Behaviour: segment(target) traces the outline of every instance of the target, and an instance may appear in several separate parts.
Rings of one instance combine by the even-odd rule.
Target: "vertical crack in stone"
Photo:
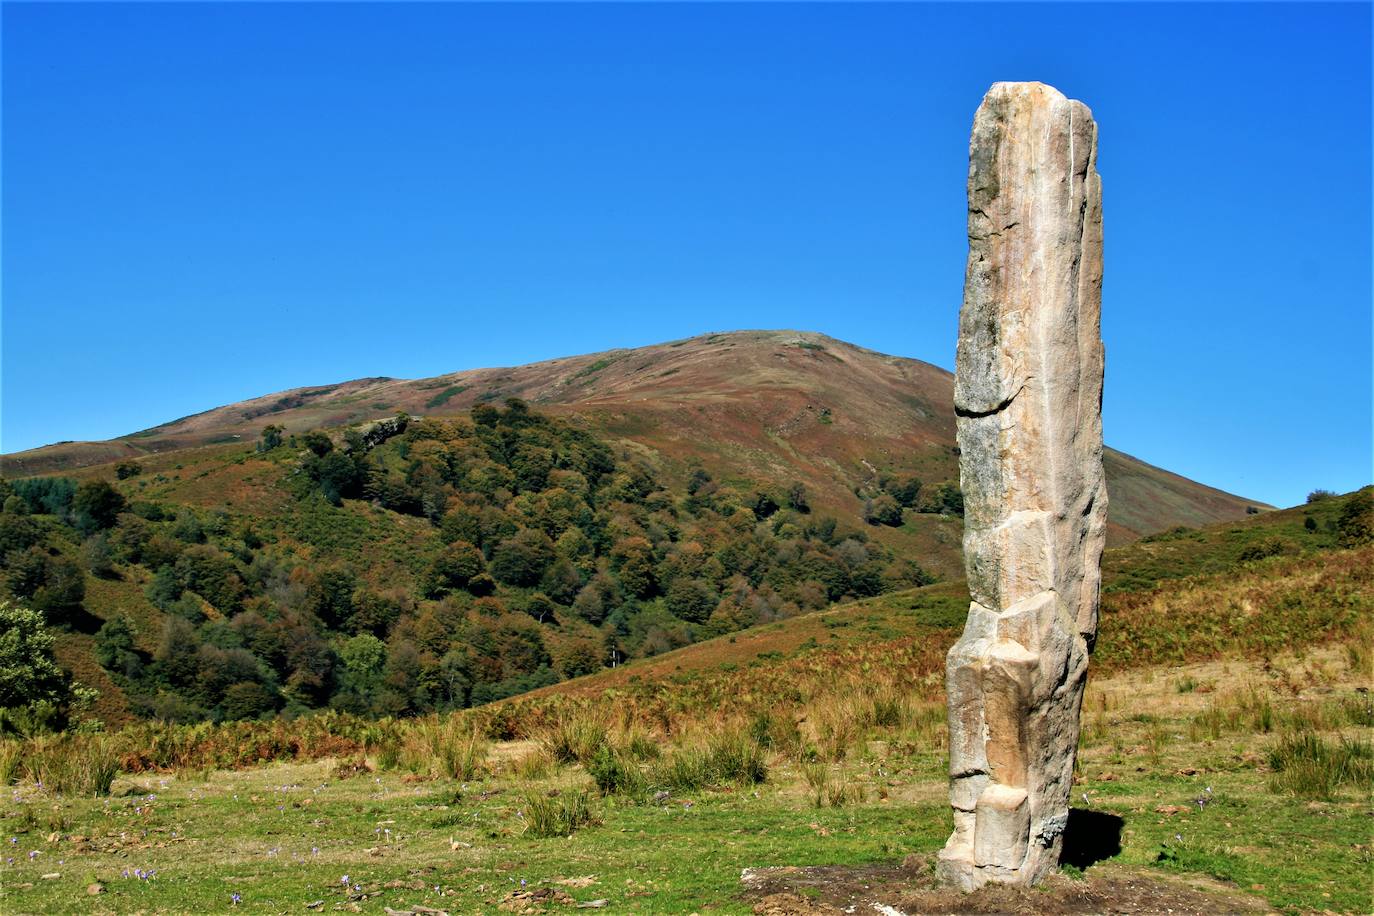
[[[1033,884],[1057,864],[1067,813],[1089,649],[1095,639],[1106,506],[1102,469],[1100,297],[1102,268],[1100,179],[1095,171],[1097,128],[1087,107],[1040,83],[997,83],[989,91],[975,116],[970,143],[968,230],[970,245],[956,365],[955,403],[966,511],[964,549],[972,604],[964,632],[947,657],[951,791],[955,829],[939,859],[940,874],[950,883],[968,889],[993,881]]]

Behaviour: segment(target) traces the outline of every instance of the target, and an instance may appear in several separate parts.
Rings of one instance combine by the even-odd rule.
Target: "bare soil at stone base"
[[[1055,916],[1071,914],[1163,914],[1208,916],[1273,912],[1265,902],[1226,884],[1195,876],[1181,877],[1108,864],[1096,866],[1080,880],[1056,873],[1034,888],[989,885],[970,894],[937,885],[929,857],[912,857],[900,864],[851,867],[831,866],[750,869],[744,874],[742,899],[755,902],[753,912],[762,916],[833,916],[837,914],[878,912],[892,916],[933,916],[947,914],[1007,914],[1011,916]]]

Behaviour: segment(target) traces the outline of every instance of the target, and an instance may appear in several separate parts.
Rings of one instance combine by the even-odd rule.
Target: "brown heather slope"
[[[373,378],[276,393],[210,410],[107,442],[64,443],[0,457],[0,473],[7,477],[54,473],[211,444],[251,443],[268,423],[280,424],[289,432],[347,424],[404,412],[437,417],[464,411],[476,404],[520,397],[548,412],[579,417],[593,428],[647,457],[669,477],[684,475],[697,462],[718,478],[768,482],[780,486],[802,480],[817,509],[853,520],[863,507],[854,490],[879,473],[913,474],[929,484],[958,478],[950,372],[920,361],[883,354],[814,333],[790,331],[743,331],[708,335],[651,346],[556,359],[512,368],[471,369],[419,381]],[[1250,502],[1156,468],[1122,453],[1107,450],[1112,543],[1180,525],[1197,526],[1243,517]],[[947,558],[947,573],[958,573],[958,521],[928,514],[883,533],[893,548]]]

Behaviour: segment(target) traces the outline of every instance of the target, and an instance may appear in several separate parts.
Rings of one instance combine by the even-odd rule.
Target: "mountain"
[[[471,369],[425,379],[369,378],[279,392],[209,410],[104,442],[66,442],[0,457],[0,474],[9,478],[61,472],[196,447],[253,442],[268,423],[282,426],[288,434],[376,419],[403,411],[414,416],[444,416],[516,396],[549,413],[573,417],[598,433],[625,443],[660,465],[664,474],[686,476],[697,463],[718,477],[805,484],[814,504],[842,517],[858,515],[864,506],[855,492],[884,474],[910,474],[927,483],[958,480],[952,401],[953,374],[931,364],[877,352],[815,333],[783,330],[710,334],[656,345],[561,358],[516,367]],[[1116,545],[1174,526],[1196,526],[1239,518],[1262,504],[1211,488],[1108,448],[1105,460],[1111,498],[1109,538]],[[958,521],[927,515],[920,523],[884,533],[893,546],[944,554],[948,573],[958,571]]]

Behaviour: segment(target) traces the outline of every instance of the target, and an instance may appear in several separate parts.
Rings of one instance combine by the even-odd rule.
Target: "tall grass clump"
[[[113,740],[104,735],[61,734],[34,739],[29,742],[23,761],[23,768],[27,776],[42,788],[52,793],[78,795],[108,795],[112,784],[120,769],[120,756]]]
[[[635,761],[628,753],[622,752],[609,745],[602,745],[585,767],[603,795],[624,795],[632,797],[644,796],[648,786],[646,777]]]
[[[848,774],[842,770],[838,772],[832,772],[831,767],[822,761],[813,761],[802,764],[802,773],[809,789],[809,796],[814,807],[819,808],[827,806],[836,808],[863,801],[863,792],[861,787],[850,782]]]
[[[395,764],[417,773],[437,770],[437,775],[456,781],[471,781],[483,771],[489,745],[473,724],[458,716],[450,716],[446,718],[417,722],[402,741]]]
[[[536,747],[531,750],[512,760],[509,765],[509,772],[516,778],[527,781],[536,781],[546,778],[553,772],[557,765],[554,759],[544,747]]]
[[[581,789],[553,796],[531,793],[525,795],[519,815],[524,822],[524,834],[540,838],[567,837],[581,827],[597,825],[599,821],[592,807],[589,794]]]
[[[727,728],[704,739],[698,738],[684,742],[653,767],[650,780],[656,786],[671,791],[691,791],[726,783],[753,785],[766,780],[768,771],[766,752],[745,729]]]
[[[584,710],[568,710],[556,717],[538,737],[539,743],[558,764],[586,763],[592,760],[598,750],[608,742],[608,726],[603,716]]]
[[[14,740],[0,739],[0,786],[9,785],[17,781],[20,775],[23,749],[23,745],[20,741]]]
[[[1271,789],[1276,793],[1289,793],[1313,799],[1332,800],[1339,788],[1348,784],[1354,784],[1368,791],[1374,784],[1374,744],[1361,738],[1342,737],[1338,741],[1329,741],[1311,732],[1303,731],[1284,735],[1269,755],[1269,765],[1274,774],[1271,779]]]

